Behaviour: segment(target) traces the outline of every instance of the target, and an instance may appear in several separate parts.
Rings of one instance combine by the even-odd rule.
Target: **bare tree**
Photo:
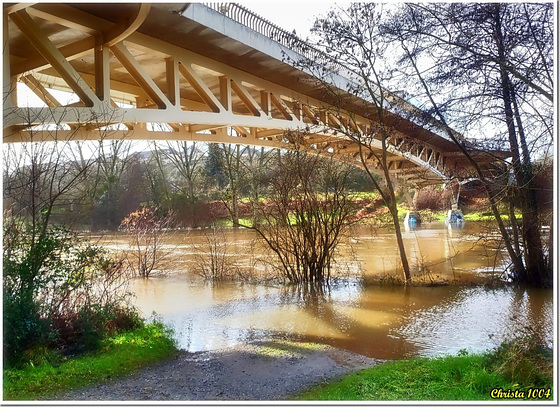
[[[258,203],[261,197],[261,190],[266,182],[268,164],[270,163],[274,156],[274,150],[268,150],[263,147],[259,149],[252,147],[248,147],[243,162],[250,187],[249,195],[252,202]],[[258,221],[257,213],[253,212],[253,222]],[[255,207],[253,204],[253,210]]]
[[[425,100],[429,109],[444,125],[450,138],[459,146],[485,187],[495,217],[514,269],[514,280],[538,286],[546,286],[552,284],[552,269],[551,256],[546,257],[541,238],[537,190],[534,181],[533,156],[548,153],[552,140],[552,96],[553,82],[551,73],[553,49],[552,4],[514,4],[458,4],[406,5],[383,26],[384,38],[398,44],[402,51],[400,66],[409,83],[414,77],[418,86],[416,97]],[[483,172],[470,149],[454,135],[449,123],[462,126],[466,132],[474,128],[492,132],[494,140],[503,140],[502,145],[508,145],[511,156],[510,166],[514,181],[502,187],[509,202],[511,234],[498,208],[500,197],[493,186],[496,182]],[[515,207],[519,204],[523,219],[518,223],[515,218]],[[432,66],[426,67],[427,60]]]
[[[127,212],[123,213],[118,206],[119,202],[119,196],[125,175],[135,157],[131,152],[133,142],[129,140],[119,139],[115,140],[99,140],[99,156],[98,160],[100,181],[98,191],[98,213],[95,220],[97,222],[103,222],[105,227],[113,230],[117,228],[122,218]]]
[[[161,153],[159,145],[155,142],[153,142],[149,157],[144,161],[145,171],[145,176],[148,182],[150,190],[150,201],[153,206],[162,208],[171,209],[171,197],[170,172],[166,165],[165,159],[166,155],[165,152]]]
[[[196,142],[176,141],[176,142],[167,142],[168,149],[165,153],[166,157],[171,161],[180,176],[180,180],[184,182],[189,202],[194,204],[197,194],[196,189],[202,170],[202,161],[204,157],[203,153],[199,146]]]
[[[173,221],[173,216],[170,212],[162,214],[158,214],[156,209],[145,207],[140,210],[131,213],[121,222],[120,229],[128,232],[131,236],[133,251],[126,257],[129,264],[141,277],[148,278],[153,271],[157,269],[161,271],[165,266],[166,252],[162,247],[164,238]]]
[[[245,168],[243,164],[243,156],[248,147],[237,144],[220,144],[223,152],[223,169],[228,183],[226,189],[222,195],[222,199],[228,210],[232,219],[233,227],[239,227],[239,200],[241,197],[241,189],[246,175]]]
[[[230,248],[232,243],[228,240],[223,229],[214,223],[208,228],[204,229],[203,235],[204,237],[204,243],[198,247],[195,257],[195,264],[194,271],[205,279],[212,281],[217,281],[232,280],[239,276],[239,267],[234,256],[231,252]]]
[[[328,283],[337,247],[342,234],[350,224],[352,210],[348,197],[348,179],[350,172],[347,166],[333,160],[323,158],[315,153],[308,153],[298,149],[277,156],[279,160],[274,163],[271,176],[269,199],[265,202],[253,202],[259,220],[251,227],[258,233],[274,254],[284,275],[291,283],[302,284],[319,284]]]

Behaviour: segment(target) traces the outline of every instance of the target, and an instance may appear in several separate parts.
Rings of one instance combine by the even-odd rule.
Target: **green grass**
[[[22,369],[5,369],[3,378],[4,400],[33,400],[42,399],[70,389],[102,382],[125,375],[141,367],[169,357],[176,352],[176,347],[170,331],[160,323],[150,323],[139,329],[110,338],[104,341],[102,350],[94,353],[67,359],[61,358],[58,363],[46,363],[36,366],[31,364]]]
[[[477,211],[475,212],[469,212],[464,214],[465,220],[470,221],[495,221],[495,215],[490,211],[481,212]],[[501,216],[505,221],[509,221],[510,218],[509,213],[504,212],[504,210],[501,210]],[[518,221],[522,219],[522,214],[516,210],[515,217]]]
[[[380,198],[380,196],[378,192],[351,192],[349,195],[349,199],[354,201],[359,200],[374,200]]]
[[[370,401],[374,400],[391,401],[450,400],[491,400],[491,390],[497,388],[517,390],[528,389],[527,384],[512,383],[488,366],[486,355],[462,355],[437,358],[424,358],[389,362],[351,374],[336,382],[314,387],[297,396],[301,400],[355,400]],[[551,377],[548,389],[553,384]]]

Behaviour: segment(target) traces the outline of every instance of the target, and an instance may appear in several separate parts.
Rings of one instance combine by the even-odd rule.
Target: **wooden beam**
[[[128,50],[122,43],[118,43],[110,48],[112,52],[134,79],[146,93],[153,102],[157,105],[159,109],[164,109],[172,107],[172,105],[150,76],[145,71]]]
[[[98,100],[97,97],[82,79],[72,66],[42,31],[36,25],[28,13],[24,10],[21,10],[11,14],[10,17],[26,37],[48,62],[60,75],[68,85],[78,96],[87,107],[93,107],[94,103]]]
[[[11,4],[3,4],[3,12],[6,16],[10,14],[29,7],[35,4],[36,3],[15,3]]]
[[[88,37],[62,47],[58,49],[61,55],[68,61],[79,58],[91,52],[95,45],[95,41],[93,37]],[[42,55],[37,57],[21,61],[13,64],[11,69],[13,75],[15,75],[32,71],[39,71],[47,68],[51,66],[51,65]]]
[[[97,43],[94,50],[95,86],[95,91],[98,98],[103,101],[107,101],[110,100],[110,91],[111,87],[110,78],[109,49],[101,43],[101,37],[96,38]]]
[[[271,92],[270,96],[271,100],[275,107],[279,110],[286,120],[294,120],[296,119],[295,115],[291,112],[287,106],[281,99],[282,98],[278,98],[273,94]]]
[[[27,85],[45,104],[50,107],[63,106],[53,95],[48,92],[36,78],[31,75],[25,75],[20,78],[21,82]]]
[[[238,84],[235,80],[230,80],[231,84],[231,88],[238,96],[244,104],[251,112],[253,115],[258,117],[267,115],[265,113],[258,104],[246,89],[243,85]]]
[[[189,64],[181,62],[179,65],[179,70],[182,75],[186,79],[196,92],[214,113],[218,113],[225,110],[220,102],[206,85],[199,77]]]
[[[172,105],[177,106],[180,102],[180,95],[179,72],[178,63],[176,59],[170,57],[166,59],[166,73],[167,97]]]
[[[119,23],[114,26],[107,32],[103,34],[104,42],[106,45],[110,47],[126,39],[141,26],[149,14],[151,7],[150,3],[140,3],[135,13],[129,18],[124,21]]]
[[[232,111],[231,88],[231,84],[227,76],[224,75],[219,77],[220,85],[220,98],[221,104],[228,112]]]
[[[93,36],[111,28],[114,24],[66,4],[56,3],[39,3],[27,8],[28,13],[33,16],[38,17],[47,21],[61,25],[68,28],[80,31]]]

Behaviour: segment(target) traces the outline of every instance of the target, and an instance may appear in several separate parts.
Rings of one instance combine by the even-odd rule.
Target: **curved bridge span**
[[[19,142],[33,140],[99,140],[103,139],[182,140],[242,144],[289,149],[291,141],[286,132],[303,132],[306,146],[341,159],[359,161],[360,147],[344,135],[349,131],[375,135],[374,105],[345,91],[353,81],[341,68],[330,76],[345,109],[334,108],[321,83],[312,73],[289,62],[312,56],[316,61],[317,51],[281,29],[236,5],[168,4],[100,4],[21,3],[4,5],[4,142]],[[414,119],[415,108],[396,96],[388,93],[389,102],[384,121],[395,129],[388,140],[389,168],[394,177],[410,185],[421,186],[467,175],[467,164],[456,145],[435,125],[427,128]],[[23,83],[42,100],[46,107],[27,107],[17,91],[17,83]],[[63,99],[49,89],[65,91],[74,96],[70,101]],[[373,137],[373,147],[382,149],[380,137]],[[376,161],[370,160],[373,170]]]

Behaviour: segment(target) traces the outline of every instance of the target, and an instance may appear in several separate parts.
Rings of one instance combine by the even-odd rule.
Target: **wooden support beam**
[[[15,3],[11,4],[3,4],[3,12],[5,16],[18,11],[29,7],[35,4],[36,3]]]
[[[95,41],[93,37],[88,37],[64,46],[58,49],[59,53],[68,61],[79,58],[89,53],[91,53],[95,45]],[[13,64],[11,70],[13,75],[34,71],[40,71],[51,66],[51,65],[42,55],[35,58],[33,58],[18,62]]]
[[[97,97],[72,66],[42,31],[36,25],[28,13],[24,10],[21,10],[11,14],[10,17],[30,42],[65,81],[68,85],[78,96],[87,107],[93,107],[95,102],[98,101]]]
[[[267,117],[271,117],[271,99],[270,94],[269,92],[265,90],[261,90],[260,93],[261,98],[261,102],[260,105],[264,113]]]
[[[94,52],[95,78],[95,92],[100,101],[106,101],[110,100],[110,92],[111,88],[110,77],[109,48],[103,45],[99,36],[95,39],[97,41]]]
[[[8,111],[13,107],[17,107],[17,87],[16,76],[13,74],[10,63],[10,45],[9,40],[8,17],[7,11],[3,15],[3,92],[3,104],[4,112]]]
[[[214,130],[219,129],[225,127],[222,125],[207,125],[189,124],[186,129],[190,132],[196,133],[198,132]]]
[[[302,110],[304,115],[310,119],[313,124],[317,125],[320,123],[319,122],[315,116],[314,112],[311,109],[308,105],[304,104],[302,104]]]
[[[135,13],[125,20],[120,22],[114,26],[108,31],[103,34],[104,42],[106,45],[110,47],[126,39],[141,26],[149,14],[151,7],[150,3],[139,3]]]
[[[290,111],[286,104],[282,100],[271,93],[270,96],[272,104],[277,108],[287,121],[288,120],[296,120],[296,118],[294,114]]]
[[[179,65],[179,70],[182,75],[186,79],[196,92],[214,113],[218,113],[222,111],[227,110],[214,95],[206,85],[199,77],[190,65],[180,62]]]
[[[234,80],[230,80],[231,84],[231,89],[235,92],[246,107],[250,110],[253,115],[258,117],[267,115],[265,113],[259,105],[245,88],[243,85],[239,84]]]
[[[226,111],[231,112],[232,110],[231,87],[231,83],[228,78],[228,77],[224,75],[219,77],[220,85],[220,101],[222,106],[224,107]]]
[[[172,107],[172,105],[168,99],[154,82],[152,78],[150,77],[122,43],[118,43],[110,48],[112,52],[134,79],[146,93],[153,102],[157,105],[159,109],[164,109]]]
[[[62,104],[50,93],[49,93],[37,79],[31,75],[25,75],[20,78],[21,82],[27,85],[47,106],[51,107],[62,106]]]
[[[173,106],[178,106],[180,102],[180,94],[178,63],[176,59],[170,57],[166,59],[166,73],[167,97]]]
[[[249,137],[251,133],[251,132],[244,128],[245,127],[237,126],[233,126],[232,128],[239,134],[243,136],[244,137]]]
[[[113,25],[113,23],[97,17],[69,5],[60,3],[46,3],[40,2],[26,9],[30,15],[64,26],[68,28],[80,31],[89,35],[95,36],[106,30],[109,30]]]
[[[274,136],[279,135],[283,135],[285,131],[282,129],[271,129],[269,130],[262,130],[257,132],[257,137],[260,138],[265,138]]]

